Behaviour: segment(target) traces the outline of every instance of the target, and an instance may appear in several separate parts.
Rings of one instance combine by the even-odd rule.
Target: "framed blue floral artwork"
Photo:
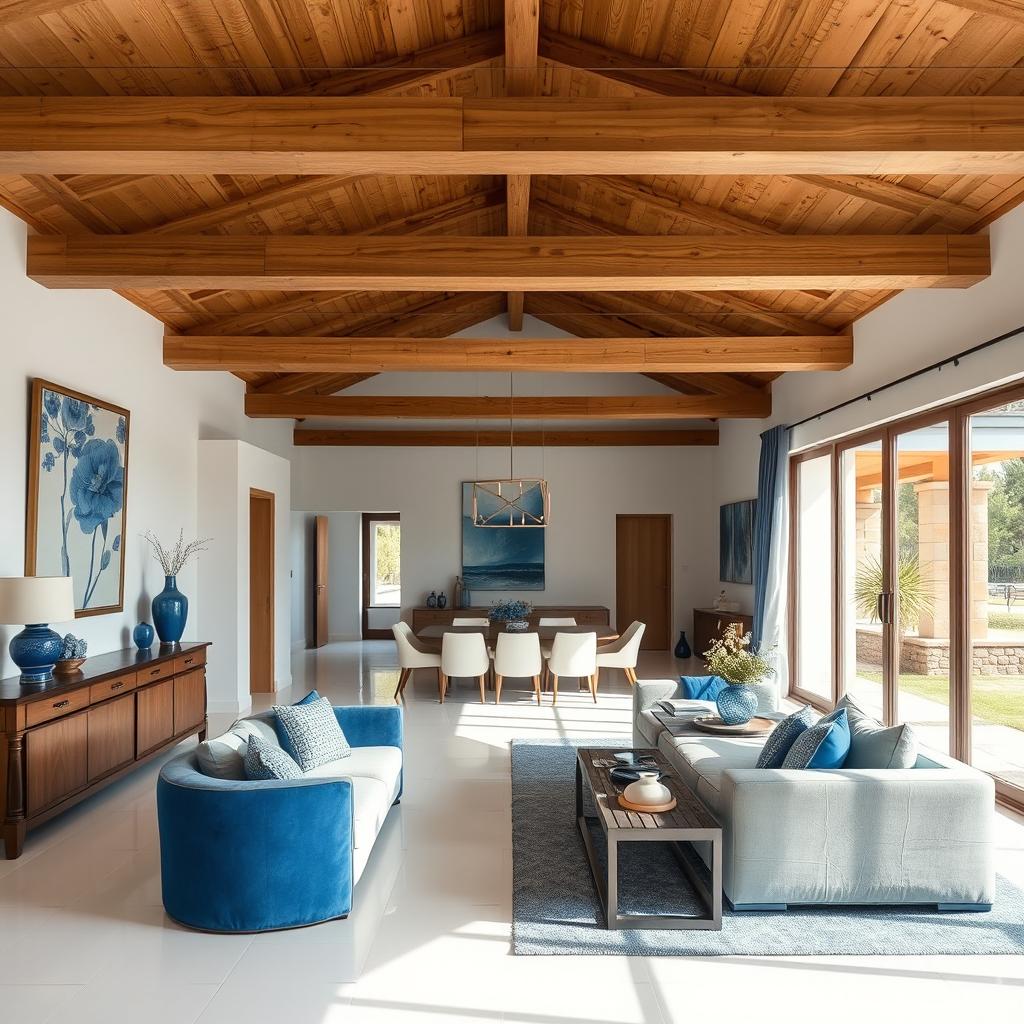
[[[76,617],[123,611],[124,569],[123,554],[127,499],[130,411],[44,380],[35,379],[32,383],[29,441],[29,459],[25,575],[73,577]]]

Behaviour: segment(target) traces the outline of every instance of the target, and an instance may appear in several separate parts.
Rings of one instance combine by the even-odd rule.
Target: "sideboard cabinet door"
[[[174,734],[178,735],[190,727],[198,726],[204,723],[206,712],[205,689],[205,670],[199,669],[175,677],[173,681],[174,685]]]
[[[43,810],[85,786],[87,782],[87,750],[88,736],[87,715],[77,714],[29,731],[26,735],[26,809],[29,816]]]
[[[147,686],[137,691],[137,756],[142,756],[160,745],[174,735],[174,679],[168,679],[162,682]]]
[[[91,782],[133,761],[135,756],[135,696],[130,693],[90,709],[86,716],[88,721],[88,778]]]

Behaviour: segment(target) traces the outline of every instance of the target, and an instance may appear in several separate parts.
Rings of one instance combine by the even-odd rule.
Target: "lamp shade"
[[[75,616],[75,607],[72,576],[59,577],[0,577],[0,623],[20,625],[71,621]]]

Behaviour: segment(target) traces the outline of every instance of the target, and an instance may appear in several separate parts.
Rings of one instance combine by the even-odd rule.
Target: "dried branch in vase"
[[[177,542],[173,548],[166,548],[151,530],[142,535],[152,548],[154,557],[160,565],[165,576],[176,576],[201,551],[207,550],[207,546],[213,538],[196,538],[186,544],[183,539],[183,530],[180,530]]]

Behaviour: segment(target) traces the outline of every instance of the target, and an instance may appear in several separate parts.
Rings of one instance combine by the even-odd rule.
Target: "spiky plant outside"
[[[180,530],[177,542],[173,548],[166,548],[151,530],[142,535],[152,548],[154,557],[160,565],[165,576],[175,576],[201,551],[207,550],[207,545],[213,538],[196,538],[186,544],[183,539],[183,530]]]
[[[922,616],[934,609],[933,585],[923,572],[917,555],[902,551],[897,558],[897,592],[899,596],[899,623],[901,631],[918,628]],[[858,563],[854,584],[854,602],[859,617],[873,622],[877,621],[877,597],[884,589],[884,573],[880,556],[870,555]]]
[[[741,685],[755,684],[774,674],[774,669],[769,658],[771,652],[759,651],[755,652],[750,649],[751,633],[741,634],[739,625],[731,624],[721,636],[713,641],[703,656],[711,673],[721,677],[734,684]]]

